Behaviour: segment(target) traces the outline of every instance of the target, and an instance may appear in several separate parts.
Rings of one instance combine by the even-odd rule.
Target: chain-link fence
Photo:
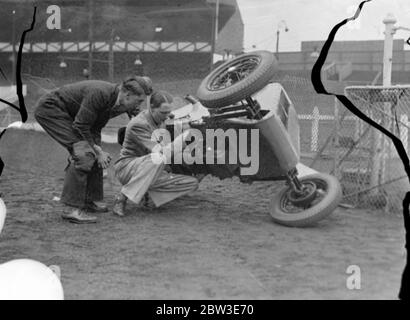
[[[332,150],[334,157],[334,173],[340,180],[343,186],[345,200],[356,206],[360,206],[380,208],[392,212],[400,210],[401,203],[405,193],[409,188],[408,179],[404,171],[403,165],[391,140],[369,124],[350,113],[346,108],[336,105],[335,111],[335,133],[333,137]],[[409,124],[408,119],[410,108],[410,86],[393,86],[389,87],[371,86],[355,86],[345,88],[345,94],[359,110],[371,119],[400,138],[407,153],[408,147]]]
[[[297,76],[285,73],[277,75],[274,80],[283,86],[294,106],[298,115],[300,128],[300,143],[302,155],[305,163],[309,164],[321,148],[326,142],[327,138],[331,132],[333,125],[334,101],[334,97],[323,95],[318,95],[314,89],[310,79],[308,77],[309,74]],[[321,165],[321,171],[329,173],[332,169],[332,163],[324,161]]]
[[[403,196],[410,186],[401,161],[394,146],[389,138],[353,114],[332,96],[319,95],[315,92],[308,78],[285,75],[274,80],[283,85],[298,112],[299,122],[301,130],[301,143],[302,161],[316,170],[332,174],[338,177],[343,187],[344,197],[344,203],[357,207],[381,209],[390,212],[400,212]],[[344,89],[346,95],[353,103],[362,112],[398,137],[402,142],[407,153],[410,122],[410,86],[393,86],[389,87],[371,86],[349,86]]]
[[[11,117],[10,108],[7,106],[2,109],[0,105],[0,132],[8,126],[11,122]]]

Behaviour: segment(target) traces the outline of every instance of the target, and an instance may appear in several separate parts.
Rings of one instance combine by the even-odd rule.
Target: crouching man
[[[135,77],[126,78],[121,84],[117,84],[96,80],[82,81],[64,86],[40,98],[35,110],[35,118],[48,134],[67,150],[70,154],[69,163],[65,170],[64,185],[61,198],[61,202],[73,208],[73,211],[62,215],[63,218],[75,223],[91,223],[96,221],[96,217],[88,214],[87,212],[100,212],[107,211],[106,206],[99,206],[94,202],[103,200],[103,170],[109,166],[111,159],[110,155],[101,149],[101,131],[110,119],[126,112],[130,117],[139,113],[139,107],[152,90],[151,80],[147,77]]]
[[[123,216],[125,211],[126,201],[128,199],[137,204],[144,200],[146,193],[156,208],[172,200],[198,189],[198,181],[195,177],[170,173],[165,170],[165,163],[152,160],[155,159],[154,153],[158,152],[158,147],[161,143],[160,139],[156,140],[154,131],[165,127],[164,121],[168,118],[172,110],[172,105],[173,97],[167,92],[159,91],[152,94],[149,108],[131,120],[127,126],[120,156],[114,166],[115,174],[117,178],[123,186],[120,193],[116,198],[113,211],[116,215]]]

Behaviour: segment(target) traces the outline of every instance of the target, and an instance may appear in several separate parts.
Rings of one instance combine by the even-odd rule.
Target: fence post
[[[400,121],[405,125],[403,125],[401,130],[400,131],[400,140],[401,140],[403,145],[407,155],[408,153],[408,128],[409,124],[408,117],[406,114],[402,114],[400,118]]]
[[[334,121],[335,126],[335,130],[334,145],[337,146],[339,145],[340,128],[339,117],[339,109],[338,100],[335,96],[334,101],[334,117],[335,123]]]
[[[334,149],[333,158],[334,162],[333,163],[333,169],[334,175],[338,178],[340,178],[339,171],[338,163],[339,159],[338,154],[339,139],[340,133],[339,110],[339,107],[338,100],[335,96],[334,101],[334,123],[335,127],[333,145],[333,151]]]
[[[373,136],[372,165],[370,181],[372,187],[376,187],[384,181],[386,154],[385,136],[373,128]],[[384,36],[385,34],[383,56],[383,86],[386,87],[391,86],[392,59],[393,57],[393,37],[395,32],[394,25],[397,22],[393,15],[389,13],[383,21],[385,28]],[[384,110],[390,114],[391,104],[387,102],[384,102]],[[369,192],[373,196],[379,195],[379,188],[375,188]],[[384,114],[382,117],[382,124],[386,125]]]
[[[359,139],[361,132],[360,123],[361,119],[357,117],[354,121],[355,125],[354,140],[355,141],[357,141]]]
[[[319,110],[317,106],[315,106],[313,110],[312,116],[312,120],[311,137],[312,137],[311,142],[311,151],[313,152],[317,152],[318,150],[318,141],[319,127],[319,123],[320,117]]]
[[[410,123],[406,114],[402,114],[400,117],[400,122],[399,127],[400,135],[399,139],[400,139],[402,143],[405,150],[406,154],[408,154],[408,136],[409,132],[408,131],[408,127]],[[397,151],[394,147],[394,143],[390,143],[389,150],[389,151],[392,155],[393,158],[398,159],[399,155]],[[396,131],[394,127],[394,131],[393,129],[390,131],[394,132]],[[396,136],[399,134],[397,131]]]

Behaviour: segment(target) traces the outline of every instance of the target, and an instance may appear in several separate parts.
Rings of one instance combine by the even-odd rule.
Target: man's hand
[[[98,163],[101,168],[106,169],[108,168],[111,161],[111,157],[109,153],[102,151],[98,156],[97,154],[97,159]]]
[[[185,131],[190,129],[191,127],[189,122],[183,122],[182,125],[182,131]]]
[[[96,152],[96,156],[97,160],[98,163],[101,168],[106,169],[108,168],[111,161],[111,157],[109,153],[108,152],[104,152],[100,146],[94,145],[94,148]]]

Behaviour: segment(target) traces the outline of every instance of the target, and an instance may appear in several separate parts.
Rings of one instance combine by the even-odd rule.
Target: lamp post
[[[67,64],[64,60],[64,59],[60,62],[59,67],[63,69],[67,68]]]
[[[314,47],[314,50],[311,52],[310,57],[314,59],[318,58],[320,55],[320,54],[317,47]]]
[[[136,60],[134,62],[134,70],[135,74],[139,76],[143,76],[144,74],[143,68],[143,64],[139,55],[137,55]]]
[[[68,68],[67,67],[67,64],[64,59],[63,57],[60,62],[59,66],[62,70],[63,77],[65,74],[64,69]],[[60,50],[61,56],[63,56],[64,50],[63,43],[64,45],[63,37],[61,36]],[[60,32],[61,34],[70,33],[72,32],[72,29],[70,28],[66,29],[61,29]]]
[[[88,66],[89,78],[92,78],[93,72],[93,41],[94,37],[93,26],[93,22],[94,14],[93,16],[94,4],[94,0],[89,0],[88,7],[88,39],[89,43],[88,62]]]
[[[84,68],[82,72],[83,77],[88,80],[89,78],[89,72],[87,68]]]
[[[110,82],[114,82],[114,52],[113,48],[115,39],[115,31],[112,27],[111,31],[109,44],[108,63],[108,68],[109,80]]]
[[[286,21],[284,20],[282,20],[278,23],[276,35],[277,36],[276,47],[276,57],[278,61],[279,59],[279,48],[280,30],[282,28],[284,28],[284,31],[287,32],[289,31],[289,29],[286,24]]]
[[[210,69],[212,70],[214,60],[214,56],[216,48],[217,39],[218,39],[219,19],[219,13],[220,1],[218,0],[216,0],[215,9],[214,13],[213,14],[212,33],[211,53],[211,58]]]
[[[16,83],[16,51],[15,28],[15,15],[16,11],[14,9],[12,12],[12,54],[12,85],[15,85]]]
[[[67,64],[64,59],[63,57],[59,65],[61,72],[61,78],[64,79],[66,75],[66,74],[65,70],[67,69]]]

